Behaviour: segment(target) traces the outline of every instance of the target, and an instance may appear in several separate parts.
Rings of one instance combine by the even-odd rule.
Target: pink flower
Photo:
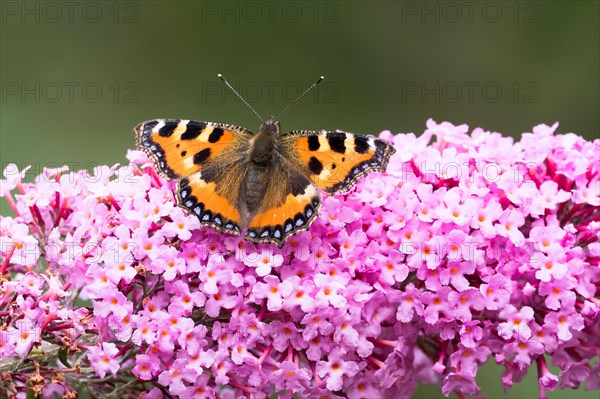
[[[471,274],[475,271],[475,264],[470,261],[463,261],[461,262],[449,262],[447,268],[441,271],[440,276],[440,280],[442,283],[447,285],[450,284],[459,291],[462,291],[470,287],[467,279],[463,276]]]
[[[314,276],[314,281],[316,288],[315,305],[320,308],[327,307],[330,305],[336,308],[342,308],[347,302],[345,298],[341,293],[345,286],[340,282],[334,279],[329,275],[319,273]]]
[[[16,396],[24,396],[32,381],[43,379],[43,396],[80,391],[82,382],[94,380],[94,393],[118,392],[123,397],[160,398],[269,397],[279,390],[279,397],[411,397],[421,383],[438,384],[441,394],[462,397],[480,395],[475,378],[482,364],[492,360],[506,369],[500,380],[506,389],[522,379],[535,362],[540,396],[556,388],[575,388],[587,380],[587,388],[598,389],[597,339],[599,266],[600,140],[587,141],[573,134],[555,135],[556,126],[538,125],[517,140],[478,128],[469,133],[467,126],[429,120],[424,135],[382,133],[381,137],[398,147],[385,172],[368,175],[345,195],[322,195],[322,208],[309,230],[291,237],[281,249],[269,244],[256,244],[200,226],[197,218],[176,206],[173,183],[161,177],[144,152],[130,151],[127,165],[99,166],[92,172],[45,167],[32,183],[23,182],[24,172],[11,165],[5,169],[1,193],[15,216],[0,216],[0,290],[0,353]],[[30,354],[39,349],[51,355],[57,344],[63,347],[49,366]],[[66,380],[55,379],[55,361]],[[555,375],[548,370],[546,358],[558,369]]]
[[[29,228],[26,224],[18,223],[11,227],[10,235],[4,236],[0,236],[0,251],[7,254],[11,254],[10,258],[13,263],[25,266],[33,266],[37,261],[40,255],[40,251],[37,239],[31,235]]]
[[[466,372],[472,375],[475,375],[477,371],[478,365],[486,362],[492,352],[487,347],[470,348],[459,345],[458,350],[451,355],[451,365],[455,368]]]
[[[494,222],[498,221],[502,213],[502,208],[498,202],[489,202],[487,205],[483,206],[483,200],[476,198],[469,202],[473,209],[473,214],[471,220],[471,227],[480,230],[485,238],[493,238],[496,234],[496,229],[493,224]]]
[[[534,312],[532,308],[527,306],[519,309],[511,305],[509,305],[500,312],[500,317],[506,318],[507,322],[503,322],[498,325],[498,334],[505,339],[509,339],[512,337],[517,337],[523,340],[531,338],[532,330],[529,323],[533,321]]]
[[[198,229],[200,225],[197,217],[193,215],[186,215],[181,208],[175,208],[170,214],[172,221],[164,224],[161,230],[166,237],[178,236],[182,241],[188,240],[192,234],[190,230]]]
[[[452,392],[457,391],[462,392],[469,395],[476,395],[480,389],[477,385],[475,380],[473,376],[467,372],[459,372],[457,373],[451,373],[447,375],[442,384],[442,392],[445,396],[449,396]]]
[[[293,363],[285,360],[270,376],[270,381],[275,384],[275,389],[279,391],[284,390],[300,391],[303,387],[308,387],[310,382],[310,373],[304,368],[299,368]]]
[[[564,278],[568,270],[566,262],[566,255],[562,248],[555,246],[548,250],[548,255],[541,255],[536,261],[536,268],[540,268],[535,273],[536,278],[543,282],[549,282],[552,278],[559,279]]]
[[[93,368],[100,378],[104,378],[107,373],[111,373],[114,378],[120,368],[120,364],[115,357],[119,351],[115,344],[106,342],[105,342],[99,347],[90,347],[88,351],[88,358]]]
[[[327,361],[321,361],[317,362],[316,371],[321,378],[325,378],[327,388],[332,391],[341,390],[344,377],[350,378],[357,374],[359,367],[357,363],[353,361],[348,361],[344,360],[344,354],[339,350],[335,350],[329,354]]]
[[[27,167],[20,171],[17,164],[10,163],[6,165],[3,171],[3,177],[0,181],[1,191],[3,195],[5,195],[15,189],[25,176],[30,167]]]
[[[282,307],[284,298],[290,295],[293,289],[292,283],[289,281],[280,282],[280,280],[273,276],[265,276],[264,283],[257,282],[253,289],[256,298],[267,298],[267,309],[270,311],[279,311]]]
[[[9,351],[12,351],[11,347],[14,348],[14,353],[20,356],[25,356],[29,354],[34,344],[40,341],[41,337],[41,329],[33,320],[27,319],[23,319],[15,322],[14,328],[11,326],[8,331],[8,343]]]
[[[100,317],[106,317],[112,314],[121,319],[123,318],[132,312],[132,305],[122,293],[113,289],[113,291],[107,291],[100,293],[100,299],[103,301],[95,302],[94,310],[96,315]]]
[[[584,321],[582,316],[578,313],[566,310],[555,312],[549,312],[544,319],[544,323],[548,326],[549,330],[557,333],[557,337],[562,341],[569,341],[573,336],[573,331],[581,331],[584,327]]]
[[[544,181],[539,188],[540,192],[540,199],[536,201],[532,202],[532,208],[536,210],[534,213],[536,215],[542,215],[546,209],[556,209],[557,205],[566,201],[571,197],[571,194],[563,190],[558,188],[558,184],[554,181]]]
[[[518,245],[522,244],[524,240],[524,236],[519,228],[524,224],[524,219],[523,215],[519,212],[515,210],[506,210],[499,219],[498,224],[496,224],[497,231],[500,236],[509,238],[513,244]]]
[[[495,274],[490,278],[488,282],[480,285],[480,291],[485,299],[485,307],[490,310],[496,310],[501,309],[509,302],[510,298],[511,287],[509,285],[509,279],[501,274]]]
[[[258,276],[263,277],[270,273],[273,267],[278,267],[282,265],[283,261],[283,255],[276,253],[275,254],[271,248],[266,248],[261,250],[260,254],[256,253],[245,254],[243,261],[246,266],[252,267],[256,268],[256,273]]]
[[[184,359],[176,359],[168,370],[163,371],[158,377],[158,381],[161,385],[169,387],[169,392],[176,395],[181,395],[186,389],[185,382],[194,382],[196,378],[196,375],[193,371],[186,368],[186,364]]]
[[[136,357],[136,365],[132,371],[134,375],[143,380],[150,380],[158,373],[159,369],[158,362],[154,359],[147,355],[140,355]]]

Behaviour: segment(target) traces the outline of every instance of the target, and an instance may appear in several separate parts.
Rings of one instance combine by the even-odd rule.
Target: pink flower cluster
[[[553,135],[557,126],[539,125],[516,142],[497,133],[429,120],[424,135],[381,133],[398,148],[385,174],[371,174],[346,195],[327,197],[311,230],[292,237],[282,249],[199,228],[197,219],[174,206],[172,183],[160,179],[144,153],[130,151],[128,166],[98,167],[92,173],[49,168],[32,183],[22,182],[24,172],[9,164],[0,189],[17,216],[0,218],[0,374],[14,395],[28,387],[50,398],[55,392],[71,398],[77,390],[88,390],[94,397],[119,387],[122,396],[200,398],[265,398],[278,391],[278,397],[379,398],[411,397],[419,383],[438,383],[443,395],[474,396],[480,391],[475,379],[479,366],[490,360],[504,366],[502,382],[507,389],[522,379],[535,362],[541,396],[557,387],[600,389],[600,334],[598,289],[600,285],[600,140],[589,142],[574,134]],[[561,369],[558,375],[549,370],[550,363]],[[78,386],[83,373],[87,382]]]

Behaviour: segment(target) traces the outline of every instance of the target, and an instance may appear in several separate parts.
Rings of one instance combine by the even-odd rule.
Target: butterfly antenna
[[[229,88],[229,89],[233,91],[244,103],[249,109],[253,111],[256,116],[262,121],[260,122],[265,121],[250,104],[234,89],[224,77],[221,73],[217,75]]]
[[[324,76],[320,76],[315,83],[314,83],[307,89],[294,100],[287,105],[284,109],[276,118],[277,120],[286,112],[296,103],[304,96],[321,82],[324,78]]]

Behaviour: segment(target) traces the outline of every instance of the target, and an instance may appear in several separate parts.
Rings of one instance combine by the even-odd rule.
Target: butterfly
[[[302,130],[281,134],[280,124],[275,117],[270,117],[261,126],[257,135],[241,127],[219,123],[173,119],[160,119],[143,122],[134,128],[137,147],[147,153],[153,161],[159,174],[168,179],[176,181],[175,197],[179,206],[198,217],[201,225],[211,227],[223,233],[238,235],[247,227],[244,239],[256,243],[275,243],[281,248],[289,237],[301,231],[308,230],[318,213],[321,203],[320,191],[333,195],[347,192],[363,177],[374,171],[384,171],[390,157],[396,149],[384,141],[371,136],[357,135],[341,131],[325,132]]]
[[[357,135],[341,131],[321,132],[304,130],[281,133],[280,123],[273,115],[260,125],[259,133],[255,134],[242,127],[218,123],[177,119],[159,119],[143,122],[134,128],[137,148],[146,152],[153,161],[159,174],[168,179],[176,181],[175,197],[178,205],[199,218],[200,225],[211,227],[223,233],[238,235],[246,228],[245,239],[255,243],[275,243],[281,248],[289,237],[301,231],[308,230],[318,213],[321,203],[320,191],[333,195],[347,192],[363,177],[374,171],[384,171],[395,149],[386,142],[371,136]],[[225,78],[218,76],[235,92]],[[311,88],[321,81],[322,76]]]

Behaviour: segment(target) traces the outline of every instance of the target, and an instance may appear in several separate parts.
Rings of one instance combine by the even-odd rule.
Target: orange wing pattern
[[[251,220],[245,238],[253,242],[273,242],[281,248],[289,236],[308,229],[316,216],[321,204],[321,198],[318,190],[304,174],[298,171],[280,155],[278,160],[271,166],[269,183],[261,206]]]
[[[214,123],[183,120],[152,120],[141,124],[134,128],[138,148],[144,150],[153,160],[159,172],[167,178],[177,180],[176,196],[178,205],[199,218],[201,226],[208,226],[223,232],[239,235],[246,219],[243,209],[238,206],[238,197],[246,175],[248,164],[244,163],[245,153],[250,146],[251,132],[236,126]]]
[[[227,168],[211,167],[202,170],[178,181],[176,193],[178,205],[197,216],[202,226],[208,226],[223,232],[239,235],[246,222],[246,218],[243,211],[244,207],[238,207],[237,201],[240,190],[246,177],[247,167],[242,162],[229,164]]]
[[[331,194],[338,194],[350,190],[361,178],[374,171],[384,171],[391,155],[396,151],[391,145],[382,140],[373,137],[357,135],[340,131],[323,133],[311,131],[293,131],[282,136],[282,142],[285,149],[292,155],[291,159],[296,161],[315,185],[320,189]]]
[[[240,147],[248,146],[252,133],[240,127],[209,122],[202,122],[172,119],[147,121],[134,128],[138,148],[144,150],[154,161],[157,168],[162,175],[170,179],[175,179],[191,175],[207,165],[214,162],[219,157],[227,154],[232,155],[236,150],[240,152]]]

